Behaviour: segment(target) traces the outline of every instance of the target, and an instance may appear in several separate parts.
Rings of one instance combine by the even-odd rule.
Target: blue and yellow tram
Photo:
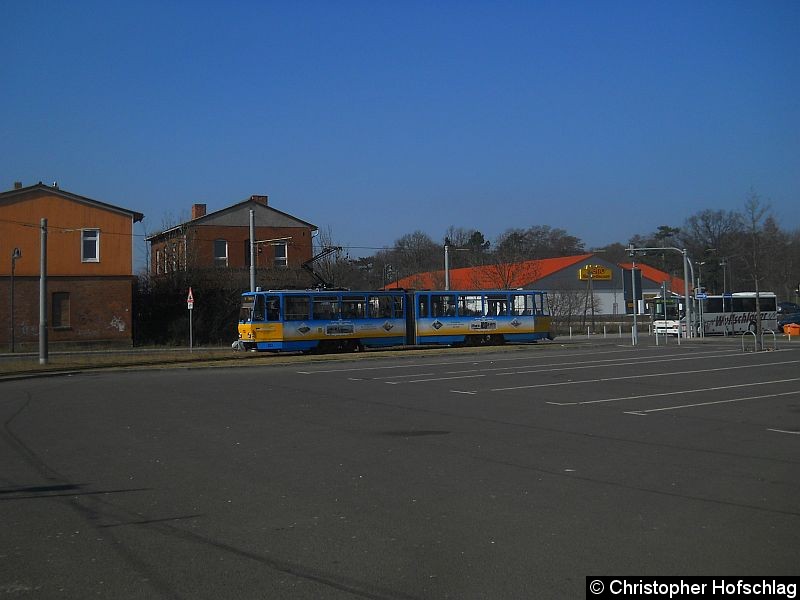
[[[370,347],[435,344],[462,345],[498,344],[506,342],[535,342],[542,339],[552,339],[550,315],[545,292],[529,290],[427,291],[414,290],[357,291],[307,290],[270,290],[244,293],[238,328],[240,342],[246,349],[266,351],[347,351]]]

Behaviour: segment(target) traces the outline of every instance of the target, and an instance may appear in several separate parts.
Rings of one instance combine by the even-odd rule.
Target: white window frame
[[[228,251],[228,241],[222,238],[214,239],[212,251],[213,255],[214,267],[227,267],[228,265],[229,254]],[[224,256],[217,256],[217,243],[222,241],[225,245],[225,252]],[[224,265],[220,262],[224,259]]]
[[[100,262],[100,228],[86,228],[81,230],[81,261],[85,263],[96,263]],[[87,258],[85,254],[85,244],[94,240],[95,252],[95,256]]]
[[[274,267],[279,268],[283,268],[288,266],[288,242],[282,242],[280,243],[274,243],[274,259],[273,263]],[[283,255],[279,257],[279,248],[283,248]]]

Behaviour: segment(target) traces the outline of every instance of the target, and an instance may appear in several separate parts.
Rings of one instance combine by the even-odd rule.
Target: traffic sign
[[[187,306],[188,310],[193,310],[193,306],[194,302],[193,295],[191,287],[189,289],[187,300]]]
[[[707,294],[705,293],[696,293],[695,297],[697,298],[695,299],[707,299]]]

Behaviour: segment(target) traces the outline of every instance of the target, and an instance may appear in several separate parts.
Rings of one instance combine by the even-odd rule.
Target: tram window
[[[263,296],[259,295],[255,297],[252,321],[257,322],[264,321],[264,307],[265,305]]]
[[[288,321],[300,321],[309,319],[309,296],[287,296],[285,299],[285,319]]]
[[[280,298],[277,296],[268,296],[265,298],[266,304],[266,321],[276,321],[280,320]]]
[[[365,297],[361,296],[357,297],[344,296],[342,299],[342,318],[347,319],[362,319],[366,317],[366,304]]]
[[[516,316],[528,316],[533,315],[533,295],[516,294],[512,296],[513,307],[512,310],[512,314]]]
[[[540,315],[545,314],[546,311],[545,298],[544,294],[537,294],[532,297],[535,304],[535,314]]]
[[[431,294],[431,317],[437,317],[456,316],[456,307],[455,296],[451,295],[435,295]]]
[[[392,297],[392,312],[393,310],[392,318],[403,318],[403,303],[404,301],[403,296],[396,295]]]
[[[480,316],[482,313],[482,296],[464,295],[460,295],[458,298],[458,316]]]
[[[374,318],[396,318],[402,314],[397,312],[397,304],[398,296],[369,296],[369,317]]]
[[[333,320],[339,318],[339,303],[337,297],[315,297],[313,300],[313,318],[317,320]]]
[[[508,307],[508,298],[505,296],[488,296],[486,299],[486,303],[485,307],[487,316],[503,316],[507,315]]]
[[[242,301],[242,305],[240,311],[240,316],[239,318],[240,322],[250,322],[252,318],[252,311],[254,304],[254,296],[245,296]]]
[[[376,296],[368,296],[368,316],[371,318],[384,318],[388,317],[387,310],[387,302],[383,299],[386,297]]]
[[[429,314],[429,297],[426,295],[420,295],[419,298],[418,316],[421,318],[427,318]]]

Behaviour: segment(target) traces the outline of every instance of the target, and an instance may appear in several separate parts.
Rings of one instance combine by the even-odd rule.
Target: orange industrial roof
[[[659,284],[667,280],[670,290],[682,294],[684,291],[684,281],[682,278],[674,277],[652,266],[641,263],[637,263],[636,268],[641,271],[643,277]],[[632,269],[633,263],[621,263],[619,266],[625,269]],[[693,289],[690,282],[690,290]]]
[[[519,263],[489,265],[450,269],[450,288],[466,290],[474,289],[511,288],[522,287],[578,263],[585,261],[593,255],[592,254],[524,261]],[[435,289],[444,287],[444,271],[440,270],[412,275],[401,279],[386,287]]]
[[[457,290],[511,288],[524,287],[564,269],[585,262],[595,255],[591,253],[581,255],[524,261],[517,263],[458,268],[450,270],[450,289]],[[394,288],[443,289],[445,277],[443,270],[420,273],[402,278],[386,287]],[[658,283],[668,281],[671,289],[679,292],[683,290],[683,279],[672,276],[651,266],[638,263],[637,267],[642,271],[642,277]],[[628,263],[618,265],[623,268],[630,269],[632,265]]]

